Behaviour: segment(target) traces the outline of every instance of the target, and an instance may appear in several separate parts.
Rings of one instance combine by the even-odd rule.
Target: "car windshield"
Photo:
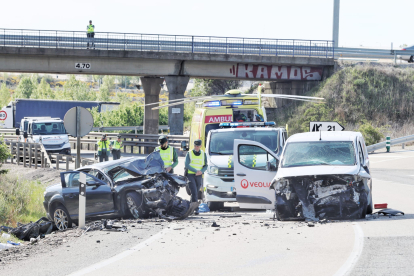
[[[212,133],[210,141],[209,154],[212,155],[233,155],[233,144],[235,139],[249,140],[258,142],[264,145],[276,153],[279,147],[278,138],[278,130],[270,131],[264,131],[256,130],[254,131],[236,131],[222,132]]]
[[[319,141],[317,142],[297,142],[287,143],[282,162],[282,167],[312,166],[319,165],[351,166],[356,164],[355,152],[353,142],[349,141]]]
[[[32,128],[32,133],[35,135],[41,135],[60,134],[66,134],[66,131],[63,122],[52,122],[48,123],[33,123]]]

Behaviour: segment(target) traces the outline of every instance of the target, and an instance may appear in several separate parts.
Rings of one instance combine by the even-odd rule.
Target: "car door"
[[[112,191],[109,185],[89,174],[86,174],[86,180],[88,184],[86,188],[86,215],[91,216],[110,213],[114,212],[114,205]],[[79,179],[80,171],[73,171],[71,172],[67,172],[61,173],[62,187],[62,193],[65,203],[67,209],[72,218],[78,217],[79,205],[79,186],[80,184]]]
[[[257,209],[274,209],[275,199],[275,191],[269,189],[272,181],[276,174],[279,163],[279,159],[274,152],[259,142],[235,139],[234,142],[234,177],[236,192],[236,198],[240,208]]]

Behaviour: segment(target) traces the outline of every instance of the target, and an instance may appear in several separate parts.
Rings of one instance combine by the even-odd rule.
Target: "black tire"
[[[72,227],[72,220],[70,217],[69,213],[65,207],[61,204],[57,204],[52,210],[51,214],[55,227],[59,230],[65,230]]]
[[[413,63],[414,61],[414,56],[411,56],[408,62],[411,63]]]
[[[370,204],[368,204],[366,214],[371,214],[373,213],[374,205],[373,207],[372,192],[372,188],[370,191]]]
[[[211,211],[216,211],[220,210],[224,208],[224,202],[209,202],[207,203],[210,210]]]
[[[142,196],[135,192],[130,192],[126,194],[125,199],[126,207],[128,211],[133,218],[138,219],[143,217],[141,206],[142,204]]]
[[[191,196],[191,191],[188,184],[186,186],[186,190],[187,194]]]

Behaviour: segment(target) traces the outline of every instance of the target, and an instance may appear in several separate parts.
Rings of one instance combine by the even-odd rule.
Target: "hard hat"
[[[158,139],[160,145],[161,145],[168,141],[167,136],[163,135],[161,135]]]

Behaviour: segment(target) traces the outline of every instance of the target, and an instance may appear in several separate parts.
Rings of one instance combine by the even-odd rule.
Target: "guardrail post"
[[[387,136],[386,139],[386,148],[387,152],[390,152],[390,139],[391,141],[390,136]]]
[[[17,151],[16,155],[17,155],[16,161],[17,165],[20,165],[20,154],[21,156],[20,149],[20,143],[17,143],[16,151]]]
[[[59,170],[59,167],[60,155],[56,155],[56,162],[55,160],[56,164],[56,170]]]
[[[261,39],[259,41],[259,57],[261,54],[261,50],[262,46]]]
[[[26,143],[23,143],[23,166],[26,167]]]
[[[309,53],[310,58],[311,56],[312,46],[312,42],[310,39],[310,44]]]
[[[328,55],[329,43],[327,40],[326,54],[326,59]]]
[[[47,167],[45,165],[45,161],[44,152],[41,152],[41,167],[43,168]]]
[[[295,50],[295,40],[293,40],[293,56],[294,58]]]
[[[15,152],[14,151],[14,144],[16,143],[12,142],[10,144],[11,158],[11,164],[14,164],[14,158],[13,156]]]
[[[402,149],[405,149],[405,143],[402,143]]]
[[[194,36],[192,36],[192,53],[194,53]]]
[[[65,160],[66,162],[66,171],[69,171],[69,161],[73,160],[72,159],[72,157],[70,156],[66,156]]]
[[[37,169],[38,165],[38,144],[35,144],[35,153],[34,151],[35,159],[35,169]]]
[[[33,167],[32,166],[32,161],[33,155],[32,151],[33,149],[33,145],[31,144],[29,144],[29,168]]]
[[[228,38],[226,36],[226,54],[228,54],[228,41],[227,43]]]

